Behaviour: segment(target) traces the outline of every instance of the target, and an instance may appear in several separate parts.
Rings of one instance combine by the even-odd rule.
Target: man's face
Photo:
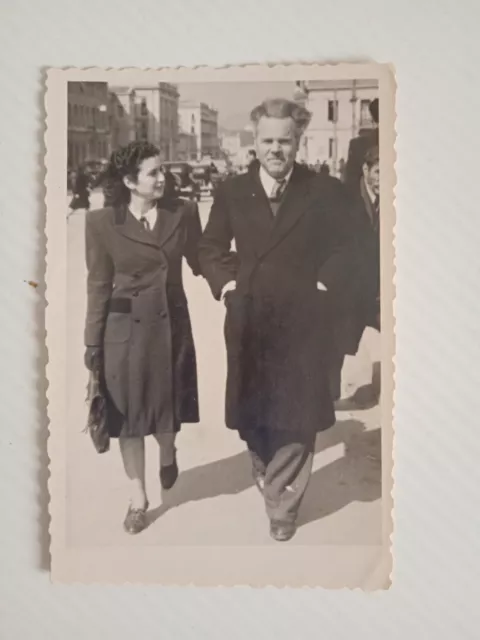
[[[364,163],[363,170],[364,178],[366,182],[375,196],[379,196],[380,186],[380,181],[379,164],[377,163],[372,166],[373,167],[368,167],[368,165]]]
[[[256,126],[255,135],[255,143],[258,159],[268,174],[274,178],[279,180],[286,176],[292,167],[298,150],[299,142],[294,122],[292,118],[274,118],[262,116]]]

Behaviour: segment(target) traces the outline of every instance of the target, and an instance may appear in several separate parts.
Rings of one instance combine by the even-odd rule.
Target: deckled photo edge
[[[46,118],[45,139],[45,177],[47,212],[46,219],[47,252],[46,257],[46,328],[49,359],[47,366],[48,389],[47,393],[49,426],[48,452],[49,460],[49,499],[52,575],[66,575],[61,563],[68,562],[64,535],[65,463],[64,438],[61,430],[65,422],[66,401],[63,376],[66,315],[64,301],[56,294],[66,291],[66,271],[58,266],[66,267],[66,220],[53,218],[58,194],[58,172],[63,170],[66,158],[66,95],[59,100],[69,81],[104,79],[114,76],[113,81],[124,80],[130,75],[140,81],[148,75],[167,80],[188,81],[288,80],[302,72],[302,77],[319,79],[358,77],[378,78],[382,100],[381,147],[384,182],[382,189],[388,193],[388,223],[382,233],[382,248],[389,236],[392,253],[383,251],[382,272],[385,266],[393,281],[382,284],[382,312],[384,317],[390,319],[389,328],[382,337],[383,345],[382,364],[387,357],[388,366],[383,371],[382,417],[387,410],[392,419],[382,423],[382,464],[384,527],[388,548],[383,550],[387,555],[382,564],[390,582],[393,559],[391,549],[393,523],[394,395],[395,318],[393,308],[395,297],[394,275],[395,271],[395,219],[394,190],[396,182],[395,165],[395,84],[394,71],[391,66],[372,63],[332,63],[326,64],[308,63],[273,63],[266,65],[227,66],[213,69],[207,67],[151,69],[137,70],[130,68],[121,69],[77,68],[49,69],[47,73],[45,97]],[[283,584],[253,580],[239,583],[255,586],[302,586],[287,582]],[[307,579],[304,586],[318,586]],[[126,577],[125,582],[143,583]],[[195,579],[192,583],[202,585],[202,579]],[[291,553],[293,547],[282,552]],[[227,552],[234,554],[233,546]]]

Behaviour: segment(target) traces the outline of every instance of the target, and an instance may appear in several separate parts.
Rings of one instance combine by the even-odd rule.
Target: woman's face
[[[134,181],[127,177],[125,181],[126,186],[130,189],[133,194],[146,200],[154,200],[163,196],[165,184],[165,177],[161,170],[161,162],[160,155],[143,160],[140,166],[137,180]]]

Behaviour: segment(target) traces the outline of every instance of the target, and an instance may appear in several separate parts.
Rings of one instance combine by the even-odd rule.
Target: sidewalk
[[[117,442],[113,442],[111,451],[101,455],[96,454],[88,435],[82,433],[86,415],[85,394],[87,375],[83,365],[83,327],[85,311],[84,214],[76,211],[68,220],[68,293],[69,317],[67,354],[68,362],[68,433],[67,444],[68,536],[71,544],[76,546],[121,545],[262,545],[277,544],[269,537],[268,524],[261,499],[252,479],[249,457],[237,435],[224,427],[225,349],[223,339],[224,308],[213,300],[204,280],[195,277],[185,268],[185,279],[198,358],[201,424],[185,425],[178,439],[178,457],[181,474],[174,488],[162,496],[158,475],[158,449],[152,437],[147,439],[147,486],[150,503],[150,527],[138,536],[129,536],[123,532],[122,525],[127,506],[125,490],[126,483]],[[318,436],[313,474],[300,512],[298,533],[290,544],[377,544],[381,534],[381,480],[379,406],[367,409],[338,412],[336,426]],[[344,395],[350,396],[360,387],[370,381],[369,343],[373,338],[366,336],[356,358],[349,358],[345,366]],[[201,203],[201,217],[208,215],[208,203]]]

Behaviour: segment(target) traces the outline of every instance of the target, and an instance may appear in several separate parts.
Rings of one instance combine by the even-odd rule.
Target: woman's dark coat
[[[297,432],[312,433],[329,427],[336,421],[327,378],[332,340],[332,314],[351,274],[351,251],[346,212],[336,201],[334,194],[308,169],[296,165],[278,212],[275,217],[256,171],[226,180],[219,187],[200,246],[200,259],[202,270],[216,299],[220,298],[222,289],[229,280],[236,280],[236,290],[227,294],[225,331],[228,365],[226,400],[226,426],[241,431],[251,428],[265,427],[270,430],[292,430]],[[317,289],[318,280],[328,288],[328,294]],[[236,254],[229,248],[234,237]]]
[[[104,369],[109,405],[108,425],[112,436],[140,436],[177,430],[182,422],[199,422],[196,360],[188,307],[182,281],[182,257],[186,258],[194,274],[200,273],[196,249],[202,230],[196,204],[177,199],[159,201],[157,223],[152,231],[147,231],[125,206],[88,212],[86,219],[86,247],[88,303],[85,333],[85,345],[104,347]]]

